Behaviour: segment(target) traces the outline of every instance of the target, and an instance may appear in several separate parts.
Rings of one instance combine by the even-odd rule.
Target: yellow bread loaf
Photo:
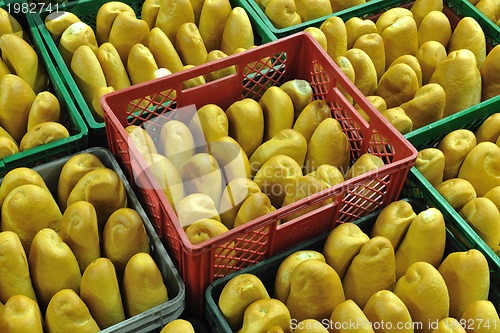
[[[224,77],[227,76],[236,74],[236,66],[233,65],[219,70],[213,71],[205,75],[204,76],[206,81],[208,82],[216,80]],[[205,63],[207,63],[219,60],[219,59],[223,59],[227,57],[227,54],[219,50],[211,50],[207,55],[205,59]]]
[[[0,78],[0,124],[18,144],[27,131],[27,125],[29,116],[29,112],[36,97],[35,93],[28,83],[18,76],[14,74],[6,74]],[[16,112],[12,112],[12,110],[16,110]]]
[[[36,234],[41,230],[45,228],[50,228],[59,231],[59,225],[62,215],[60,210],[50,192],[40,186],[32,184],[26,184],[17,187],[10,191],[3,203],[1,212],[2,216],[2,231],[10,230],[17,233],[22,243],[26,253],[30,252],[31,244]]]
[[[335,308],[345,300],[344,290],[339,277],[333,268],[323,261],[314,259],[300,262],[290,274],[290,292],[285,303],[289,310],[291,317],[299,321],[306,319],[312,319],[321,320],[331,315]]]
[[[103,87],[107,87],[106,79],[103,71],[95,52],[87,45],[82,45],[75,51],[71,60],[71,70],[74,78],[84,98],[88,105],[92,105],[93,99],[99,89]]]
[[[463,206],[473,199],[477,197],[476,191],[475,190],[471,183],[464,179],[460,178],[451,178],[444,181],[435,188],[443,197],[456,211],[460,211]]]
[[[140,16],[142,20],[146,21],[150,30],[154,28],[156,24],[156,20],[159,12],[160,6],[160,0],[145,0],[142,6],[141,11],[141,16]]]
[[[413,208],[409,202],[402,200],[397,200],[386,206],[381,212],[377,218],[370,234],[371,237],[379,236],[383,236],[390,240],[394,249],[397,250],[401,241],[405,235],[408,228],[417,215],[413,210]]]
[[[336,306],[329,319],[329,322],[333,323],[330,328],[330,332],[339,333],[346,333],[350,331],[349,327],[350,323],[357,323],[355,332],[364,333],[375,333],[371,325],[360,307],[351,299],[347,299]]]
[[[120,208],[126,207],[128,199],[126,190],[122,180],[115,170],[107,168],[96,168],[83,175],[77,182],[69,194],[67,200],[67,206],[75,202],[81,200],[90,202],[94,207],[96,211],[100,229],[102,229],[111,214]],[[108,194],[113,192],[113,197]]]
[[[419,26],[426,15],[433,10],[442,12],[443,8],[443,2],[440,0],[417,0],[411,6],[410,10],[418,26]]]
[[[334,118],[327,118],[321,122],[314,131],[308,144],[305,165],[308,172],[316,170],[320,165],[327,164],[333,165],[343,172],[346,172],[351,158],[349,141],[346,134],[343,131],[339,121]]]
[[[71,191],[77,182],[87,173],[97,168],[105,167],[96,155],[88,153],[82,153],[80,154],[76,154],[68,159],[64,164],[59,175],[57,187],[57,198],[59,205],[64,212],[67,206],[67,199]]]
[[[437,269],[429,263],[423,261],[419,261],[409,266],[404,275],[398,279],[394,288],[394,292],[404,303],[408,309],[413,321],[424,323],[415,329],[415,333],[429,333],[433,331],[431,325],[426,325],[429,323],[442,320],[449,316],[449,302],[450,302],[448,289],[443,278]]]
[[[293,129],[300,132],[304,137],[309,144],[309,142],[315,130],[323,120],[331,117],[331,111],[329,105],[324,101],[319,99],[317,100],[312,100],[308,103],[305,106],[298,115],[293,125]]]
[[[24,295],[14,295],[8,300],[0,313],[0,331],[7,333],[13,332],[26,333],[43,333],[43,326],[44,326],[42,314],[38,305],[34,300]]]
[[[284,129],[291,129],[294,121],[294,109],[292,100],[284,90],[277,86],[272,86],[267,89],[259,100],[260,105],[264,116],[264,142],[274,137],[279,132]]]
[[[60,224],[60,234],[62,241],[69,245],[78,262],[82,275],[89,264],[101,256],[100,233],[98,226],[97,216],[93,205],[85,201],[78,201],[67,207],[62,216]]]
[[[199,193],[194,193],[186,196],[178,203],[177,208],[177,214],[179,222],[182,227],[186,227],[195,222],[202,219],[214,219],[220,221],[219,213],[215,204],[211,197],[205,194]]]
[[[108,42],[110,32],[112,28],[114,22],[116,18],[120,13],[124,12],[128,12],[131,14],[135,14],[133,9],[126,3],[118,1],[111,1],[105,3],[100,6],[97,12],[96,19],[96,38],[99,45]]]
[[[437,83],[441,85],[445,91],[446,97],[445,107],[443,115],[445,117],[479,103],[481,100],[481,75],[477,67],[477,62],[474,53],[467,49],[459,49],[448,53],[448,57],[439,63],[429,80],[430,83]],[[457,79],[463,84],[456,85]]]
[[[96,55],[99,62],[103,71],[107,85],[112,87],[116,90],[124,89],[130,86],[131,84],[129,77],[124,64],[121,59],[119,54],[113,44],[107,42],[100,45],[97,51]]]
[[[160,146],[158,151],[165,156],[175,165],[179,172],[180,172],[185,162],[193,156],[194,156],[196,146],[191,132],[187,125],[180,121],[176,120],[170,120],[163,125],[160,132]]]
[[[319,28],[325,35],[327,43],[326,44],[326,51],[331,58],[334,59],[338,57],[343,55],[347,50],[347,30],[344,22],[341,18],[336,16],[333,16],[328,18],[322,23]]]
[[[21,78],[32,88],[35,93],[38,93],[48,88],[48,77],[45,66],[39,59],[37,54],[33,48],[28,42],[18,35],[11,33],[13,34],[5,34],[0,37],[0,47],[2,54],[1,56],[3,61],[11,68],[12,72]]]
[[[413,129],[417,129],[443,118],[446,99],[446,95],[444,89],[438,84],[432,83],[419,87],[412,99],[400,105],[400,107],[404,110],[406,115],[411,119],[413,125]]]
[[[103,256],[109,259],[113,264],[119,277],[121,277],[127,263],[134,254],[141,252],[150,253],[149,240],[142,219],[134,209],[128,208],[119,208],[111,214],[106,222],[102,231],[102,248]]]
[[[73,23],[80,21],[80,18],[72,12],[66,11],[62,12],[61,10],[57,12],[53,12],[48,14],[45,18],[44,22],[45,26],[51,35],[52,38],[56,44],[58,43],[60,38],[62,34],[66,29],[67,27]]]
[[[184,319],[175,319],[164,326],[160,332],[161,333],[195,333],[193,326],[190,322]]]
[[[226,113],[229,123],[229,135],[237,141],[248,156],[251,156],[256,149],[263,141],[265,128],[264,121],[264,114],[262,108],[258,102],[249,98],[245,98],[234,102],[226,109]],[[247,125],[251,123],[251,128]]]
[[[359,226],[353,223],[345,223],[341,224],[330,232],[324,244],[322,253],[324,254],[327,263],[335,269],[341,279],[343,278],[352,260],[359,252],[362,246],[370,240],[370,237],[363,232],[359,227]]]
[[[16,142],[6,137],[1,137],[0,135],[0,158],[3,159],[4,157],[11,156],[18,153],[19,149]]]
[[[352,48],[357,39],[364,35],[378,32],[377,27],[374,21],[370,20],[363,19],[359,17],[355,16],[348,19],[345,23],[346,30],[347,34],[347,47],[348,49]]]
[[[162,274],[154,260],[148,253],[140,252],[131,257],[125,268],[122,283],[122,289],[125,312],[127,316],[134,316],[152,308],[169,300],[168,292]]]
[[[249,222],[250,222],[276,210],[276,209],[271,203],[269,197],[265,194],[261,192],[257,192],[248,196],[242,204],[235,218],[234,223],[234,227],[237,227]]]
[[[65,126],[60,123],[51,121],[46,121],[36,125],[28,130],[21,140],[19,147],[19,151],[23,151],[62,139],[69,138],[70,134],[68,130]]]
[[[60,118],[61,110],[59,101],[57,97],[52,93],[48,91],[44,91],[37,94],[31,106],[28,117],[27,129],[28,131],[32,128],[41,123],[46,122],[59,122]]]
[[[497,207],[490,199],[483,197],[478,197],[471,200],[463,206],[459,213],[462,217],[491,249],[496,249],[496,248],[500,242],[500,214]]]
[[[112,24],[108,39],[109,42],[114,45],[123,63],[127,63],[129,53],[132,47],[137,43],[146,44],[149,34],[149,25],[144,21],[136,18],[135,13],[130,13],[129,11],[125,11],[118,14]]]
[[[401,327],[398,331],[402,333],[412,333],[414,332],[412,319],[407,307],[399,297],[390,290],[382,290],[373,294],[368,300],[363,309],[363,312],[371,323],[385,323],[384,328],[375,331],[380,333],[391,332],[390,328]]]
[[[197,193],[201,193],[210,196],[217,208],[219,205],[223,188],[222,179],[222,173],[219,165],[215,157],[208,153],[197,153],[187,160],[180,171],[180,175],[182,179],[186,193],[192,194]]]
[[[77,21],[69,26],[64,31],[59,41],[58,48],[66,64],[71,64],[72,58],[75,52],[80,46],[85,45],[89,47],[93,52],[97,52],[98,45],[94,31],[89,25],[81,21]]]
[[[265,8],[265,13],[269,19],[276,28],[281,29],[302,23],[302,20],[300,16],[296,11],[296,4],[294,0],[269,0]],[[282,14],[285,13],[285,15]]]
[[[159,6],[160,6],[156,20],[155,26],[161,29],[166,35],[170,41],[174,42],[178,27],[187,22],[195,23],[195,17],[193,7],[190,0],[159,0]]]
[[[231,3],[227,0],[205,0],[203,3],[200,14],[198,27],[201,36],[208,52],[215,50],[220,50],[221,46],[222,36],[225,24],[232,10]]]
[[[148,166],[150,171],[158,182],[158,184],[175,212],[180,201],[184,198],[185,194],[184,184],[183,183],[179,172],[173,163],[166,157],[160,154],[153,153],[145,160]]]
[[[78,293],[80,289],[81,274],[77,259],[67,244],[63,242],[58,233],[52,229],[48,228],[43,228],[35,236],[29,252],[28,260],[30,267],[33,284],[37,297],[38,303],[42,311],[45,311],[52,297],[59,291],[65,289],[70,289]]]
[[[233,8],[226,21],[222,35],[221,44],[220,48],[225,54],[230,55],[234,54],[236,49],[240,48],[249,48],[255,44],[255,40],[252,26],[248,14],[242,7],[237,6]]]
[[[273,206],[277,208],[281,207],[285,197],[287,188],[290,187],[296,176],[302,176],[302,166],[297,163],[294,159],[286,155],[275,155],[268,160],[257,172],[253,180],[258,185],[262,192],[268,195]]]
[[[87,306],[92,316],[100,328],[104,329],[121,322],[125,320],[125,315],[122,302],[119,283],[113,263],[107,258],[101,257],[91,262],[83,273],[80,288],[80,296]]]
[[[22,185],[28,184],[32,184],[37,185],[48,191],[49,191],[45,182],[38,172],[32,169],[25,167],[18,167],[6,173],[0,186],[0,205],[3,203],[7,195],[15,188]]]
[[[0,11],[0,35],[11,33],[13,33],[19,35],[19,36],[25,38],[24,33],[21,25],[17,19],[9,13],[9,11],[3,8]]]
[[[191,22],[186,22],[179,26],[176,33],[175,38],[175,45],[181,59],[184,64],[197,66],[205,63],[208,53],[204,43],[197,26]]]
[[[364,308],[370,297],[375,293],[382,290],[392,290],[396,281],[396,261],[393,247],[390,241],[386,237],[380,236],[375,236],[362,246],[359,253],[354,257],[347,270],[342,280],[342,284],[346,298],[354,301],[362,308]]]
[[[63,289],[56,293],[51,300],[45,314],[45,323],[47,328],[50,332],[61,333],[75,331],[86,333],[96,333],[101,330],[91,315],[89,309],[76,292],[71,289]]]
[[[256,183],[248,178],[244,177],[235,178],[227,184],[221,196],[221,199],[219,207],[220,219],[223,224],[230,229],[234,227],[234,221],[241,206],[250,195],[260,192],[260,189]]]
[[[398,279],[404,275],[412,264],[419,261],[428,263],[437,268],[441,262],[443,258],[446,239],[446,231],[444,219],[442,214],[437,208],[428,208],[417,215],[412,221],[399,246],[395,252],[396,262],[396,277]]]
[[[444,279],[449,290],[450,304],[450,316],[454,318],[461,318],[464,312],[469,305],[476,301],[483,300],[487,300],[490,287],[490,276],[488,263],[483,253],[475,249],[465,251],[453,252],[447,255],[439,266],[438,270]]]
[[[222,173],[223,179],[223,183],[228,183],[235,179],[244,177],[245,178],[252,178],[250,163],[247,156],[239,144],[232,138],[228,136],[224,136],[212,141],[210,148],[210,154],[215,157]]]
[[[477,68],[480,70],[486,57],[486,38],[483,30],[477,21],[471,17],[465,17],[459,21],[452,34],[450,40],[448,47],[448,53],[462,49],[468,49],[474,54],[477,62]]]
[[[173,73],[180,71],[184,65],[177,51],[174,46],[175,40],[170,40],[168,36],[160,28],[156,27],[150,30],[148,41],[148,46],[154,57],[157,63],[160,68],[167,68]]]
[[[278,327],[285,333],[291,333],[291,329],[289,328],[291,319],[290,313],[285,304],[278,300],[271,298],[269,299],[260,299],[250,304],[244,312],[243,324],[239,333],[263,332],[267,332]]]
[[[154,56],[147,46],[140,43],[136,43],[130,48],[126,64],[128,74],[130,78],[132,84],[137,84],[149,81],[155,79],[155,73],[158,69],[158,65],[155,61]]]
[[[326,262],[325,258],[321,252],[313,250],[299,250],[289,255],[282,261],[277,270],[275,279],[274,284],[274,292],[273,297],[285,303],[290,293],[291,283],[291,274],[296,267],[302,262],[308,260],[318,260]]]
[[[9,231],[2,231],[0,234],[0,251],[1,255],[0,266],[3,273],[2,278],[0,281],[0,302],[5,303],[12,297],[16,295],[23,295],[35,301],[37,300],[37,298],[32,283],[27,256],[19,238],[15,232]]]

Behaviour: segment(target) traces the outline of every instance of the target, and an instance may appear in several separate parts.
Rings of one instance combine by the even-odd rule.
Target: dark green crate
[[[280,38],[302,31],[308,27],[319,27],[328,17],[337,16],[346,21],[350,18],[354,17],[367,18],[383,12],[391,8],[406,5],[415,1],[413,0],[372,0],[364,4],[359,5],[325,16],[296,25],[290,27],[278,29],[271,22],[261,7],[257,4],[255,0],[244,0],[246,3],[245,9],[251,9],[250,13],[254,13],[258,16],[265,26],[264,28],[270,31],[276,38]],[[443,0],[444,6],[451,8],[459,17],[468,16],[475,18],[482,27],[489,42],[493,45],[500,43],[500,28],[480,12],[466,0]]]
[[[100,333],[113,333],[140,332],[144,333],[159,332],[164,325],[180,317],[186,306],[185,292],[186,294],[185,285],[177,269],[158,236],[150,220],[146,214],[140,202],[126,178],[118,162],[109,150],[101,147],[93,147],[65,156],[37,166],[33,168],[42,178],[50,192],[54,194],[57,192],[59,177],[62,169],[67,161],[74,156],[81,154],[91,154],[97,157],[105,167],[114,170],[123,183],[127,194],[127,207],[136,211],[143,223],[149,239],[150,247],[150,253],[160,271],[169,294],[168,300],[152,308],[134,316],[127,318],[123,321],[102,330]],[[0,184],[4,180],[0,178]]]
[[[292,248],[243,270],[233,273],[210,284],[206,290],[206,317],[212,329],[212,333],[231,333],[232,331],[222,314],[218,306],[218,301],[221,293],[224,287],[231,279],[239,274],[248,273],[256,275],[263,283],[272,298],[276,273],[280,265],[284,259],[295,252],[301,250],[315,250],[321,252],[329,233],[327,232],[312,239],[299,244]],[[500,270],[490,266],[490,288],[489,299],[495,306],[498,312],[500,309]],[[466,251],[467,249],[474,248],[474,244],[465,244],[460,240],[458,240],[453,232],[447,229],[446,238],[445,256],[451,252]],[[365,233],[369,235],[377,217],[381,210],[378,210],[369,215],[352,222],[359,226]],[[405,198],[412,206],[416,213],[420,212],[428,207],[423,200],[415,198]],[[445,218],[446,224],[448,229],[449,221]]]
[[[91,146],[95,145],[100,146],[108,147],[105,130],[105,122],[95,118],[91,110],[85,101],[68,67],[65,63],[60,53],[56,44],[53,40],[44,23],[45,17],[51,12],[47,11],[42,11],[37,13],[33,14],[33,18],[42,37],[48,48],[50,55],[65,81],[65,83],[70,91],[73,99],[82,114],[89,128],[89,141]],[[81,21],[85,22],[95,30],[95,25],[97,13],[100,7],[111,0],[79,0],[66,3],[59,6],[59,10],[70,11],[79,17]],[[276,37],[268,31],[256,15],[247,11],[249,17],[253,28],[256,45],[264,44],[276,39]],[[144,0],[118,0],[131,6],[139,17]],[[233,8],[237,6],[244,7],[244,0],[229,0]]]
[[[425,178],[414,166],[410,171],[402,193],[407,196],[424,198],[427,204],[435,207],[441,210],[446,219],[450,222],[450,226],[457,234],[461,235],[462,242],[480,250],[485,254],[491,266],[495,267],[498,272],[500,280],[500,258],[496,255],[467,223]],[[429,125],[421,128],[406,135],[406,137],[418,151],[427,148],[436,147],[443,138],[449,133],[457,129],[467,129],[475,132],[484,121],[489,116],[500,111],[500,96],[497,96],[484,102]]]
[[[61,106],[61,123],[65,125],[70,133],[69,137],[39,146],[4,158],[0,160],[0,177],[5,175],[9,171],[20,166],[32,167],[81,150],[88,147],[88,129],[83,119],[79,113],[54,64],[50,59],[48,52],[37,29],[32,17],[29,13],[34,7],[16,7],[19,6],[27,6],[27,2],[20,0],[0,2],[0,6],[11,13],[19,22],[28,35],[32,45],[46,69],[50,82],[49,90],[58,98]]]

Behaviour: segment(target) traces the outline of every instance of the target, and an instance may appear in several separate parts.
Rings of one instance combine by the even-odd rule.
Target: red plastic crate
[[[354,86],[321,48],[317,42],[306,33],[299,33],[224,59],[106,95],[101,100],[105,114],[106,131],[110,148],[122,163],[150,215],[152,220],[178,266],[187,287],[187,304],[195,313],[202,314],[205,288],[216,279],[259,262],[294,245],[334,228],[338,223],[354,220],[390,203],[398,197],[410,168],[415,162],[417,151],[379,113]],[[168,119],[188,119],[200,107],[208,103],[214,103],[225,109],[235,101],[248,97],[258,100],[268,86],[278,85],[290,79],[303,79],[308,81],[313,88],[314,98],[324,100],[330,105],[333,117],[341,123],[350,143],[352,162],[368,151],[381,157],[387,165],[377,170],[356,177],[245,224],[208,241],[195,245],[190,243],[173,210],[157,182],[147,169],[144,161],[135,146],[129,146],[124,128],[129,125],[144,125],[154,140],[158,138],[162,124]],[[182,90],[182,81],[233,65],[238,69],[236,74],[187,90]],[[280,225],[279,220],[293,213],[299,212],[312,204],[334,197],[332,203]],[[344,96],[339,88],[344,89],[371,118],[370,125],[366,122]],[[168,97],[173,91],[176,96],[173,100]],[[271,62],[259,61],[269,58]]]

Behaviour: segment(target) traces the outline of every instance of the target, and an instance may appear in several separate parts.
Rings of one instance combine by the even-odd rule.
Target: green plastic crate
[[[275,277],[280,264],[287,257],[297,251],[302,250],[315,250],[321,252],[329,233],[327,232],[312,239],[299,244],[281,253],[243,270],[229,275],[223,278],[216,280],[206,288],[206,317],[211,327],[213,333],[231,333],[232,331],[217,305],[221,293],[224,287],[231,279],[239,274],[248,273],[256,275],[261,280],[272,298]],[[490,288],[489,299],[496,307],[497,311],[500,311],[500,270],[490,266]],[[446,239],[445,256],[451,252],[464,251],[471,248],[475,248],[473,244],[465,244],[457,239],[455,234],[451,231],[447,228]],[[365,233],[369,234],[377,217],[381,210],[377,210],[371,214],[352,222],[359,226]],[[406,200],[411,203],[414,210],[417,213],[427,208],[423,200],[412,198],[406,198]],[[448,228],[449,221],[445,218]]]
[[[487,258],[491,266],[495,267],[500,282],[500,259],[486,244],[461,216],[451,206],[414,166],[412,166],[402,193],[407,196],[424,198],[427,204],[439,208],[456,234],[460,235],[463,243],[469,244],[483,252]],[[500,112],[500,95],[496,97],[427,126],[421,128],[408,134],[406,137],[419,151],[425,148],[436,147],[443,138],[449,133],[457,129],[468,129],[475,132],[487,117],[495,113]]]
[[[46,69],[50,82],[49,89],[59,100],[61,107],[62,122],[67,128],[70,134],[69,137],[37,147],[0,159],[0,177],[4,176],[7,172],[17,167],[23,166],[30,167],[82,150],[88,146],[88,129],[83,119],[79,113],[71,97],[53,63],[48,55],[48,51],[45,46],[31,15],[27,14],[31,11],[37,11],[31,7],[25,7],[28,5],[25,1],[19,0],[14,1],[0,2],[0,7],[10,12],[19,22],[29,37],[32,45]]]
[[[41,11],[33,15],[34,20],[55,64],[57,65],[62,77],[65,79],[65,83],[72,94],[74,101],[82,113],[85,120],[89,128],[89,141],[91,146],[95,145],[109,147],[106,140],[105,125],[104,121],[95,118],[83,97],[68,67],[65,63],[57,47],[44,23],[45,17],[51,12],[47,11]],[[59,10],[70,11],[79,17],[81,21],[85,22],[95,30],[95,25],[97,13],[101,5],[112,0],[79,0],[66,3],[59,6]],[[253,13],[248,13],[253,28],[256,45],[260,45],[276,39],[276,37],[268,31],[257,16]],[[139,18],[143,0],[118,0],[130,5],[136,12]],[[237,6],[243,7],[243,0],[229,0],[233,8]]]
[[[345,21],[352,17],[367,18],[374,15],[379,14],[389,9],[394,7],[406,5],[414,2],[414,0],[372,0],[364,4],[359,5],[325,16],[296,25],[290,27],[278,29],[274,26],[265,13],[255,0],[244,0],[246,3],[245,9],[250,13],[256,13],[265,26],[263,29],[268,29],[277,39],[303,30],[308,27],[318,27],[328,18],[334,16],[340,17]],[[475,18],[481,26],[488,37],[488,41],[493,45],[500,43],[500,28],[480,12],[466,0],[443,0],[444,5],[452,9],[459,16],[469,16]]]

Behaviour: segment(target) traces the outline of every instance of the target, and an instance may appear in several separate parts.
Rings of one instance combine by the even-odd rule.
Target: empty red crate
[[[417,152],[369,103],[314,40],[307,33],[299,33],[224,59],[106,95],[101,101],[105,112],[106,131],[111,150],[121,161],[158,231],[178,266],[186,285],[187,305],[198,314],[203,314],[203,291],[211,282],[232,272],[254,264],[294,245],[334,228],[338,223],[354,220],[390,203],[398,197],[407,175],[416,158]],[[257,100],[269,86],[279,85],[291,79],[303,79],[308,81],[313,89],[315,99],[322,99],[330,105],[332,114],[341,124],[350,142],[352,160],[359,158],[363,153],[370,152],[379,156],[384,160],[385,166],[373,172],[369,172],[282,208],[197,245],[191,244],[179,223],[174,211],[134,145],[129,146],[124,128],[130,125],[142,125],[147,123],[147,129],[154,140],[158,139],[163,121],[152,121],[164,118],[179,119],[190,117],[197,108],[209,103],[214,103],[225,109],[235,101],[249,97]],[[236,74],[189,89],[183,90],[182,81],[235,65]],[[312,204],[334,197],[334,202],[280,225],[280,219],[305,209]],[[369,125],[341,92],[346,91],[353,99],[371,118]]]

